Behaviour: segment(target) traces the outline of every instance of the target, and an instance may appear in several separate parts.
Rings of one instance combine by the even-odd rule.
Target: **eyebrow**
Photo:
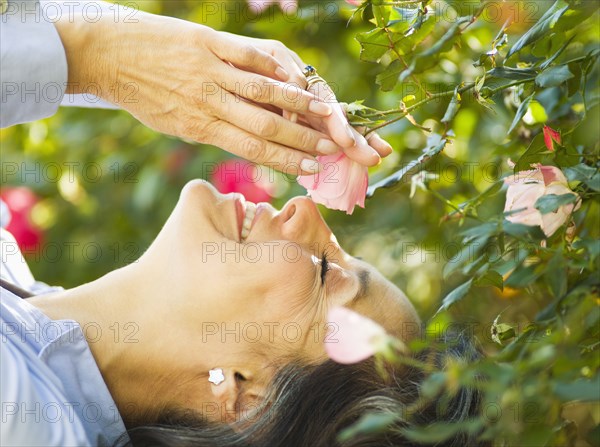
[[[362,269],[358,271],[358,276],[360,284],[360,287],[357,293],[350,302],[351,304],[355,304],[364,297],[368,294],[368,292],[370,281],[370,272],[366,269]]]

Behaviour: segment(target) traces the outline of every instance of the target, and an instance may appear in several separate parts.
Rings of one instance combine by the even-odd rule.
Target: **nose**
[[[318,247],[312,245],[325,244],[330,243],[335,240],[331,231],[323,219],[314,202],[309,197],[295,197],[286,203],[282,211],[284,218],[282,229],[283,236],[287,239],[306,245],[315,251],[319,251]]]

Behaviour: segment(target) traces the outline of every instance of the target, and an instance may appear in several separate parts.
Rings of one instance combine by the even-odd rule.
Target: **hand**
[[[309,174],[320,169],[314,155],[334,153],[341,148],[324,133],[289,121],[262,106],[268,105],[317,120],[333,114],[333,108],[299,86],[281,81],[298,79],[298,65],[293,55],[281,44],[266,40],[255,46],[246,39],[185,21],[140,12],[136,15],[137,23],[115,22],[110,14],[95,23],[64,19],[55,23],[65,46],[69,67],[69,93],[80,93],[91,82],[98,84],[101,97],[118,105],[155,130],[180,137],[215,145],[252,161],[294,174]]]
[[[332,106],[334,112],[327,117],[319,119],[309,116],[305,117],[307,122],[313,127],[329,134],[334,141],[341,145],[345,154],[351,159],[366,166],[373,166],[379,163],[382,157],[386,157],[392,153],[392,146],[374,132],[369,133],[366,138],[362,134],[366,129],[363,127],[355,128],[349,125],[344,111],[328,84],[320,82],[311,85],[308,90]]]
[[[356,129],[349,124],[342,106],[337,100],[334,93],[328,85],[323,83],[318,83],[313,85],[307,90],[332,107],[332,114],[323,117],[315,116],[300,116],[300,122],[308,124],[313,128],[321,131],[329,136],[333,141],[339,145],[348,157],[357,162],[366,166],[373,166],[378,164],[381,158],[389,155],[392,151],[392,147],[374,132],[370,133],[366,138],[361,134],[366,129],[362,128]],[[230,35],[232,39],[242,41],[273,56],[289,74],[288,82],[306,89],[307,83],[306,78],[303,73],[303,69],[306,65],[297,54],[278,41],[258,39],[234,35]],[[284,109],[283,116],[297,123],[298,113],[288,112]]]

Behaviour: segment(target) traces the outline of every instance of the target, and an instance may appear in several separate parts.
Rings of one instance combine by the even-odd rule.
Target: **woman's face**
[[[257,385],[253,395],[260,395],[259,384],[268,382],[279,366],[293,358],[318,363],[326,358],[323,342],[328,330],[333,331],[326,323],[327,310],[333,306],[345,306],[371,318],[399,337],[404,325],[418,323],[418,318],[412,306],[402,292],[384,278],[370,265],[344,252],[312,201],[305,197],[292,198],[279,212],[267,203],[251,204],[238,194],[221,195],[206,181],[194,181],[187,184],[175,209],[158,237],[139,262],[145,274],[163,278],[164,298],[168,305],[165,321],[178,321],[174,331],[196,331],[197,337],[184,343],[199,343],[189,353],[201,352],[208,367],[236,370],[236,377]]]

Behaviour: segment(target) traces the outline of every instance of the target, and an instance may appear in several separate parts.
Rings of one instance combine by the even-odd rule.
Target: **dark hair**
[[[421,397],[421,385],[428,374],[421,367],[386,365],[383,375],[372,359],[353,365],[341,365],[329,360],[315,366],[291,364],[282,369],[276,376],[262,410],[252,422],[235,430],[226,423],[209,423],[191,412],[171,412],[163,417],[159,424],[129,429],[130,446],[232,447],[297,446],[325,447],[416,446],[421,444],[410,441],[403,435],[403,428],[426,425],[436,422],[458,422],[470,420],[478,415],[481,404],[481,394],[477,389],[462,387],[444,399],[434,399],[407,412],[406,410]],[[460,336],[451,344],[425,350],[415,356],[415,360],[425,362],[438,370],[443,370],[448,361],[472,362],[481,356],[471,339]],[[377,433],[361,434],[343,441],[338,440],[340,432],[355,422],[367,412],[395,413],[400,416],[385,429]],[[484,446],[489,444],[477,441],[473,435],[461,431],[450,440],[438,445],[447,447]],[[443,406],[435,402],[446,401]]]

